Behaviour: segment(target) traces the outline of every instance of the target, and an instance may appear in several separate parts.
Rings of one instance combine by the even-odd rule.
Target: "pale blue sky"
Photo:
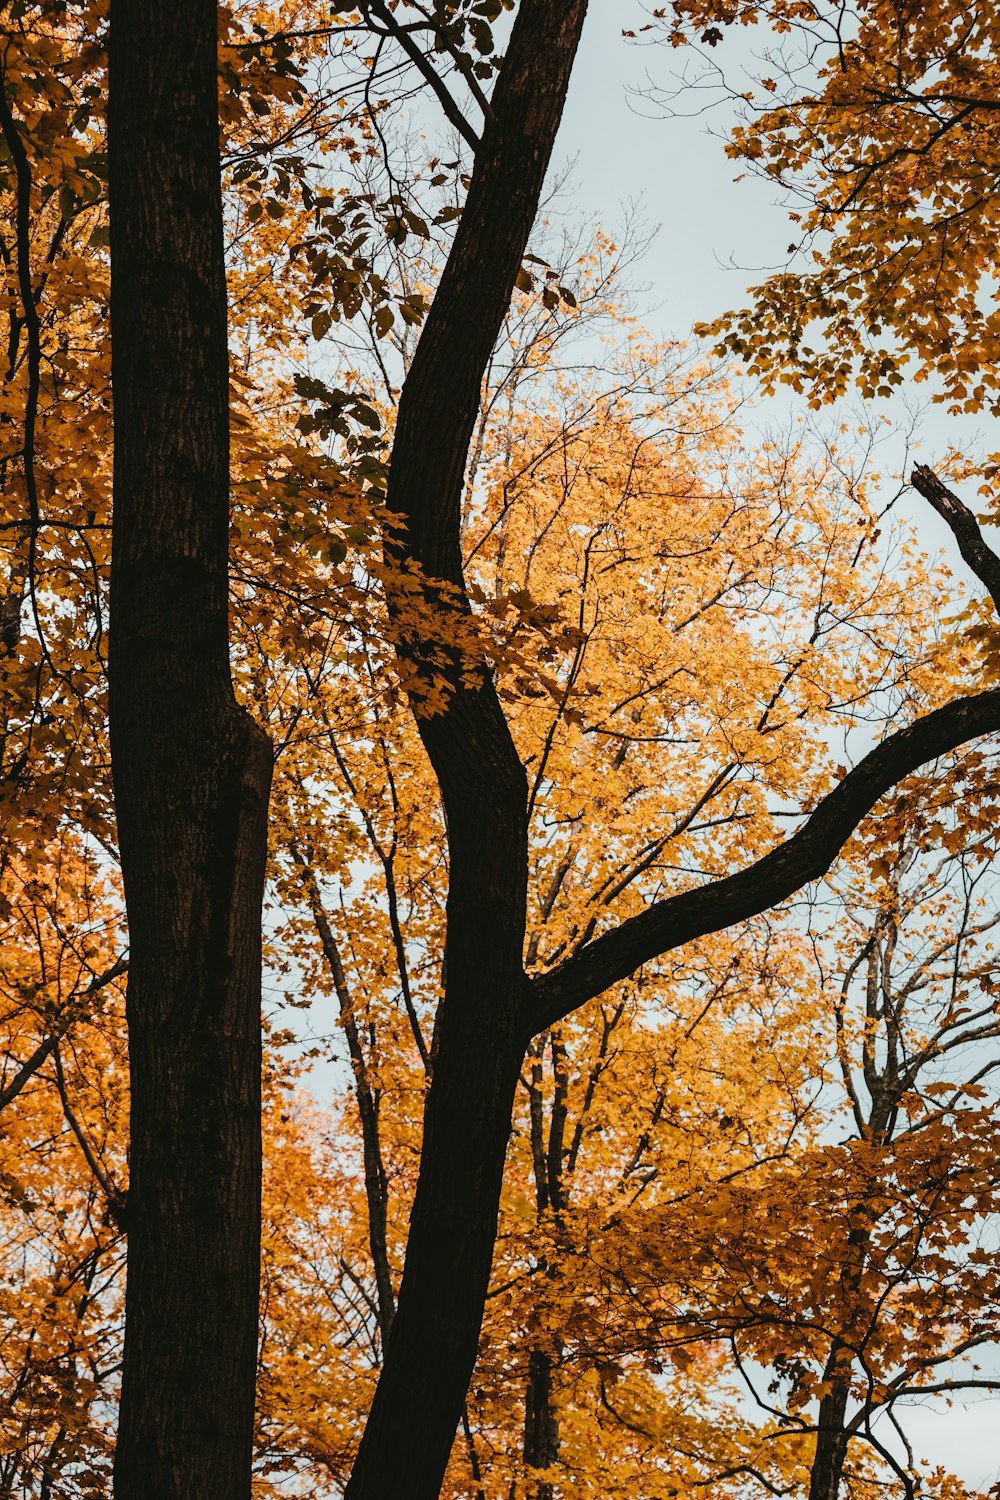
[[[653,288],[665,332],[684,333],[694,320],[714,315],[739,302],[751,277],[744,268],[776,261],[788,242],[788,227],[771,186],[751,177],[734,184],[741,167],[725,157],[719,136],[728,118],[723,109],[691,118],[665,118],[657,104],[634,96],[653,80],[662,88],[669,85],[686,60],[686,51],[628,43],[620,36],[623,24],[634,26],[642,19],[642,7],[634,0],[592,0],[555,154],[577,159],[578,206],[601,220],[614,218],[622,201],[632,199],[651,223],[661,225],[660,237],[644,270]],[[747,40],[738,36],[728,47],[729,55],[744,53]],[[695,97],[678,108],[697,107]]]

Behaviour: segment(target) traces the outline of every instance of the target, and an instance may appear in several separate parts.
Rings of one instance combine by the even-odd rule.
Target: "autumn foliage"
[[[995,1387],[998,1008],[995,745],[973,728],[884,780],[822,865],[737,922],[703,920],[596,984],[580,968],[673,899],[757,865],[817,813],[874,746],[996,683],[994,609],[922,547],[856,421],[763,438],[727,358],[820,404],[852,387],[883,394],[911,367],[962,410],[994,408],[996,329],[981,288],[994,276],[994,13],[863,4],[849,23],[806,6],[684,2],[636,23],[715,51],[735,26],[766,22],[780,39],[823,24],[813,76],[764,80],[729,151],[808,190],[798,227],[817,257],[766,282],[752,308],[711,325],[716,351],[659,340],[629,311],[632,230],[561,236],[543,207],[478,392],[451,540],[442,546],[392,453],[419,428],[405,394],[437,296],[457,296],[445,269],[492,142],[491,90],[502,90],[511,3],[220,7],[219,73],[230,342],[230,659],[236,696],[274,745],[264,926],[263,1229],[253,1493],[260,1498],[344,1493],[393,1335],[432,1084],[453,1061],[444,999],[464,951],[458,794],[477,768],[441,777],[457,715],[471,745],[502,721],[524,776],[523,1009],[511,1012],[513,1106],[478,1353],[440,1495],[481,1500],[898,1495],[964,1500],[975,1492],[923,1459],[914,1407]],[[11,6],[0,37],[3,377],[0,399],[0,1495],[109,1497],[121,1376],[129,1209],[128,940],[106,723],[112,467],[104,5]],[[401,107],[418,85],[464,141],[439,150]],[[442,58],[484,119],[481,136],[432,81]]]

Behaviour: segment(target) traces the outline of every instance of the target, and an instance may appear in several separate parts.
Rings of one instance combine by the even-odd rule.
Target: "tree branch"
[[[40,617],[35,585],[36,559],[40,518],[35,463],[36,426],[40,391],[41,347],[41,331],[36,294],[32,282],[30,254],[31,248],[31,206],[32,172],[27,152],[8,99],[6,69],[0,67],[0,129],[15,168],[16,180],[16,214],[17,280],[27,338],[28,376],[24,410],[21,452],[27,509],[28,554],[26,568],[26,579],[33,615],[43,659],[51,665]]]
[[[488,122],[451,252],[423,328],[399,405],[390,476],[391,500],[408,525],[409,554],[430,577],[461,584],[460,519],[466,462],[481,399],[481,383],[519,273],[562,112],[563,101],[586,10],[586,0],[556,5],[547,0],[533,0],[519,9],[492,101],[493,119]]]
[[[1000,559],[984,541],[974,515],[952,491],[948,489],[929,466],[919,465],[912,470],[911,484],[917,491],[945,521],[954,535],[963,559],[988,590],[996,609],[1000,614]]]
[[[59,1028],[39,1045],[18,1071],[8,1085],[0,1091],[0,1112],[14,1100],[51,1054],[72,1023],[72,1013],[67,1012]],[[129,962],[127,958],[121,958],[105,972],[95,978],[83,993],[82,999],[94,994],[128,970]]]
[[[43,1064],[56,1046],[58,1038],[50,1035],[40,1044],[17,1072],[12,1080],[0,1093],[0,1112],[13,1101]]]
[[[752,865],[734,875],[657,902],[616,929],[597,938],[560,967],[531,981],[534,1000],[529,1022],[532,1035],[551,1026],[640,967],[676,947],[756,915],[785,900],[808,882],[821,878],[855,828],[883,795],[925,763],[981,735],[1000,731],[1000,691],[995,690],[972,697],[961,698],[893,734],[872,751],[819,804],[799,832]]]
[[[426,17],[428,28],[432,30],[438,43],[450,56],[456,68],[460,72],[476,103],[481,110],[485,121],[489,122],[495,119],[491,101],[480,86],[470,59],[452,41],[445,26],[435,19],[431,12],[418,0],[410,0],[415,8]]]
[[[459,132],[474,152],[478,151],[481,143],[439,74],[414,40],[408,29],[399,25],[387,5],[378,0],[370,0],[365,8],[378,18],[386,29],[385,33],[395,39],[436,95],[448,120]]]
[[[102,1167],[69,1103],[63,1067],[57,1040],[53,1047],[57,1087],[66,1120],[79,1145],[92,1174],[104,1193],[111,1213],[120,1227],[124,1227],[125,1212],[127,1204],[127,1194],[117,1188]]]

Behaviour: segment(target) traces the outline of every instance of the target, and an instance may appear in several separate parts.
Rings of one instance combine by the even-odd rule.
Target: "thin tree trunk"
[[[468,1414],[468,1403],[463,1407],[462,1420],[463,1433],[465,1438],[468,1459],[475,1488],[475,1500],[485,1500],[485,1495],[482,1485],[482,1472]]]
[[[7,385],[18,375],[22,331],[26,336],[27,381],[23,414],[20,464],[24,488],[24,521],[8,538],[7,545],[11,558],[0,598],[0,658],[11,662],[16,659],[20,644],[25,600],[29,590],[34,547],[37,536],[37,485],[35,473],[35,438],[41,374],[40,322],[31,266],[32,224],[31,214],[32,168],[8,95],[8,81],[0,63],[0,131],[15,170],[16,200],[13,226],[20,307],[8,303],[7,346],[8,366],[3,378]],[[24,768],[23,754],[13,766],[5,766],[9,722],[5,713],[0,730],[0,781],[17,782]],[[9,459],[5,457],[0,465],[0,482],[6,492],[10,487]],[[5,431],[4,448],[9,454],[15,445]],[[14,421],[9,411],[1,419],[4,430]]]
[[[395,1313],[395,1303],[388,1252],[387,1212],[388,1208],[388,1181],[381,1150],[379,1122],[379,1096],[372,1087],[353,1004],[337,943],[323,904],[314,872],[296,846],[291,844],[292,857],[302,871],[308,899],[323,951],[337,994],[341,1020],[344,1026],[355,1085],[355,1095],[362,1134],[364,1173],[369,1229],[369,1245],[375,1276],[379,1326],[383,1351],[388,1341]]]
[[[837,1500],[849,1443],[845,1423],[850,1381],[846,1377],[833,1377],[830,1391],[822,1398],[819,1409],[816,1448],[810,1476],[809,1500]]]
[[[249,1500],[258,1312],[260,1185],[260,933],[271,753],[267,738],[235,703],[228,658],[228,354],[217,104],[217,7],[213,0],[112,0],[109,117],[115,471],[110,653],[111,746],[131,950],[127,1007],[132,1093],[126,1334],[115,1483],[116,1500]]]
[[[552,1359],[546,1351],[537,1347],[530,1350],[528,1378],[526,1393],[523,1455],[525,1464],[530,1468],[545,1470],[557,1462],[559,1448],[559,1426],[554,1407],[552,1387]],[[545,1480],[536,1484],[535,1494],[536,1500],[552,1500],[553,1486]]]
[[[852,1353],[840,1335],[833,1340],[823,1372],[823,1380],[827,1390],[819,1404],[816,1445],[810,1476],[809,1500],[837,1500],[849,1443],[846,1427],[846,1415],[851,1385]],[[841,1271],[838,1290],[843,1326],[851,1326],[867,1257],[871,1231],[876,1218],[869,1205],[864,1204],[852,1215],[854,1222],[847,1239],[850,1253]],[[878,1109],[880,1091],[877,1080],[872,1077],[873,1113]]]
[[[564,1177],[565,1139],[569,1077],[566,1047],[557,1033],[550,1036],[554,1086],[547,1150],[541,1135],[541,1079],[544,1037],[536,1040],[530,1084],[531,1128],[539,1225],[550,1211],[558,1235],[563,1212],[568,1206],[568,1193]],[[557,1462],[559,1450],[559,1425],[552,1381],[554,1359],[561,1357],[561,1338],[550,1334],[546,1346],[538,1343],[530,1349],[525,1400],[523,1457],[526,1467],[547,1470]],[[553,1487],[548,1481],[539,1481],[534,1492],[535,1500],[552,1500]],[[548,1280],[555,1276],[555,1267],[550,1263],[545,1268]]]

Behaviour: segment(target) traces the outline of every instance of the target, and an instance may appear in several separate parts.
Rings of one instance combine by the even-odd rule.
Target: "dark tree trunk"
[[[823,1372],[826,1393],[821,1399],[818,1412],[816,1445],[810,1477],[809,1500],[837,1500],[848,1449],[846,1417],[851,1385],[852,1352],[841,1336],[833,1339]],[[857,1308],[857,1299],[868,1257],[871,1233],[879,1215],[870,1202],[862,1202],[852,1213],[852,1222],[847,1238],[849,1253],[842,1267],[837,1290],[842,1326],[848,1326]],[[868,1078],[872,1093],[872,1116],[878,1113],[884,1091],[875,1078]]]
[[[519,1069],[529,1036],[530,994],[523,966],[527,876],[527,784],[488,670],[456,650],[446,671],[448,694],[444,710],[421,718],[419,691],[415,699],[420,732],[440,785],[447,817],[450,861],[445,992],[436,1027],[434,1072],[426,1106],[421,1164],[395,1321],[377,1391],[347,1493],[350,1500],[437,1500],[475,1359],[492,1258],[506,1148]],[[430,582],[426,597],[444,629],[468,640],[472,616],[464,588],[459,544],[466,459],[479,407],[481,380],[505,314],[532,227],[586,11],[586,0],[521,0],[456,239],[402,391],[392,460],[388,504],[406,518],[405,559],[417,562]],[[399,650],[410,669],[423,666],[420,650],[402,632]],[[407,605],[405,591],[395,613],[398,624]],[[452,591],[435,592],[438,579]]]
[[[499,1034],[471,1010],[449,1016],[426,1113],[423,1154],[418,1193],[411,1219],[405,1269],[385,1363],[348,1492],[348,1496],[406,1496],[408,1500],[437,1500],[475,1359],[491,1265],[502,1175],[518,1068],[508,1062],[514,1049],[510,1035]]]
[[[559,1448],[559,1428],[554,1406],[552,1386],[552,1360],[548,1353],[538,1347],[530,1351],[525,1405],[524,1460],[529,1468],[545,1470],[557,1462]],[[535,1500],[552,1500],[553,1486],[545,1481],[540,1481],[535,1488]]]
[[[565,1046],[556,1034],[551,1037],[554,1090],[547,1147],[544,1139],[542,1082],[545,1035],[528,1049],[532,1060],[529,1088],[532,1154],[536,1187],[536,1201],[539,1225],[543,1224],[547,1211],[552,1213],[555,1227],[560,1230],[562,1214],[568,1205],[564,1170],[564,1147],[569,1079]],[[527,1468],[546,1469],[557,1463],[559,1450],[559,1425],[553,1390],[553,1344],[556,1358],[561,1354],[561,1340],[549,1336],[549,1347],[533,1346],[529,1352],[525,1400],[523,1458]],[[552,1500],[553,1488],[548,1481],[539,1481],[534,1491],[534,1500]],[[541,1262],[539,1267],[552,1279],[554,1268]]]
[[[234,702],[228,655],[228,354],[217,104],[217,7],[213,0],[112,0],[110,45],[109,125],[115,450],[110,679],[112,760],[131,948],[128,1011],[132,1096],[126,1337],[115,1483],[116,1500],[249,1500],[259,1272],[260,1158],[260,930],[271,756],[268,740]]]
[[[810,1478],[809,1500],[837,1500],[848,1449],[848,1437],[845,1422],[850,1380],[836,1376],[831,1383],[831,1388],[821,1401],[818,1416],[816,1448]]]

